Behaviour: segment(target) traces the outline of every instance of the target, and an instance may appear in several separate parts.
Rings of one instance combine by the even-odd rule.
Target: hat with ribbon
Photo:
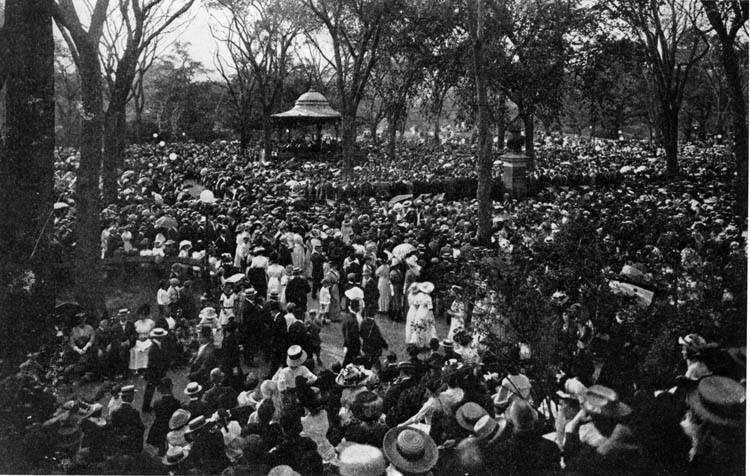
[[[297,345],[293,345],[288,348],[287,354],[286,361],[287,366],[292,367],[298,367],[302,365],[307,359],[307,353],[303,350],[301,346]]]
[[[746,393],[744,387],[739,383],[727,377],[710,375],[701,379],[696,387],[688,396],[687,401],[692,411],[704,420],[717,425],[736,428],[740,426],[745,422],[746,404]]]

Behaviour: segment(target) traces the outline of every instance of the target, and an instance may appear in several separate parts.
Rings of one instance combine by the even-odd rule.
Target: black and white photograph
[[[746,476],[746,348],[748,337],[748,105],[750,25],[748,0],[0,0],[0,474],[220,476]]]

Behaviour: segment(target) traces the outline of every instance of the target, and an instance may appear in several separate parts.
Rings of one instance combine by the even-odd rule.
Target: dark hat
[[[156,327],[149,333],[149,337],[152,338],[162,338],[167,336],[168,332],[164,329],[160,327]]]
[[[416,367],[412,362],[408,361],[403,361],[398,363],[397,368],[399,370],[416,371]]]
[[[356,395],[352,404],[351,410],[353,415],[359,420],[365,422],[375,421],[381,416],[383,408],[383,401],[376,393],[369,391],[363,391]]]
[[[699,381],[697,388],[690,393],[687,400],[691,410],[703,419],[717,425],[732,427],[739,427],[744,423],[745,419],[746,396],[744,387],[739,383],[727,377],[710,375],[705,377]]]
[[[425,473],[434,467],[438,460],[438,451],[437,446],[430,436],[421,431],[409,426],[394,427],[386,433],[383,443],[383,450],[389,462],[400,471],[411,473]]]
[[[479,419],[488,414],[487,411],[475,402],[467,402],[456,411],[456,419],[461,427],[462,427],[469,431],[473,431],[475,426]]]
[[[631,413],[631,408],[619,400],[618,394],[610,388],[600,385],[593,385],[586,390],[581,394],[582,406],[588,413],[615,419],[623,418]]]

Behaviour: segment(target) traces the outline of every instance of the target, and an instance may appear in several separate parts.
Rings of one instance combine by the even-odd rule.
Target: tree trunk
[[[396,120],[389,120],[389,125],[388,156],[394,161],[396,157],[396,150],[397,134],[398,126]]]
[[[679,124],[678,119],[679,113],[678,109],[667,103],[662,103],[662,115],[661,128],[663,143],[666,155],[667,176],[675,176],[679,174],[678,155],[678,138],[679,132],[678,128]]]
[[[356,148],[356,108],[347,107],[342,113],[342,134],[341,138],[342,146],[342,174],[345,179],[349,179],[352,177]]]
[[[535,169],[535,161],[534,138],[534,117],[533,113],[527,113],[523,115],[523,119],[525,134],[525,154],[528,158],[528,162],[527,166],[529,171]]]
[[[82,123],[82,135],[79,166],[76,187],[76,204],[77,210],[75,227],[76,245],[76,297],[79,303],[91,312],[103,308],[100,269],[101,250],[100,245],[100,221],[101,203],[99,189],[99,180],[102,162],[103,109],[101,74],[97,45],[86,44],[78,46],[81,57],[80,73],[82,89],[83,114]]]
[[[730,44],[722,44],[722,59],[726,73],[731,105],[733,130],[734,134],[734,145],[733,149],[735,156],[737,172],[737,181],[736,185],[737,197],[737,215],[744,216],[747,212],[748,190],[748,135],[747,112],[738,61],[734,46],[731,42]]]
[[[374,118],[370,123],[370,133],[373,144],[378,144],[377,131],[378,121]]]
[[[125,144],[126,124],[126,113],[124,105],[111,103],[104,118],[104,152],[102,168],[102,185],[103,205],[106,206],[113,203],[117,200],[117,181],[123,166],[123,153]]]
[[[472,53],[472,63],[476,88],[477,110],[477,134],[478,158],[477,162],[478,182],[477,194],[478,208],[478,239],[481,244],[489,246],[491,242],[492,223],[491,219],[492,201],[491,195],[492,183],[492,165],[491,142],[489,136],[489,112],[487,92],[487,85],[488,81],[484,58],[483,43],[483,0],[477,0],[476,17],[470,16],[469,20],[472,24],[476,20],[476,28]]]
[[[47,320],[54,305],[55,286],[51,281],[48,247],[52,225],[49,221],[52,214],[55,117],[54,90],[54,45],[50,10],[45,0],[5,0],[5,30],[7,45],[7,56],[3,58],[6,92],[5,122],[6,128],[5,146],[0,157],[0,264],[0,342],[0,357],[22,357],[30,350],[36,350],[49,326]],[[34,273],[35,284],[30,285],[27,292],[21,284],[28,272]]]

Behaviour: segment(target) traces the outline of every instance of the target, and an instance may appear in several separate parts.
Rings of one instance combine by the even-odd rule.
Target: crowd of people
[[[350,181],[328,164],[298,161],[271,163],[246,162],[234,144],[151,144],[131,147],[120,183],[119,201],[103,210],[102,257],[195,258],[192,264],[174,263],[164,274],[154,303],[114,312],[112,320],[76,313],[63,345],[63,374],[74,382],[141,373],[146,382],[140,411],[155,415],[145,441],[159,459],[141,459],[145,431],[131,385],[114,388],[109,406],[80,401],[65,402],[52,418],[37,422],[52,436],[50,453],[62,457],[71,472],[108,472],[116,463],[135,472],[285,474],[580,474],[740,474],[744,472],[744,350],[716,346],[697,335],[680,335],[685,359],[678,379],[661,382],[661,388],[643,385],[635,368],[601,371],[602,343],[607,341],[610,355],[644,345],[626,335],[632,324],[625,312],[601,316],[586,299],[588,282],[558,282],[552,287],[528,281],[540,299],[556,305],[556,392],[539,384],[546,369],[536,366],[525,329],[505,316],[509,300],[481,266],[484,258],[530,263],[549,276],[562,258],[553,252],[576,229],[588,229],[601,247],[595,258],[607,280],[633,284],[657,295],[645,303],[628,301],[623,310],[648,308],[652,299],[678,310],[701,305],[717,328],[744,311],[745,220],[734,216],[730,157],[722,148],[683,148],[683,180],[666,179],[656,152],[635,143],[579,142],[540,148],[529,180],[530,198],[515,200],[503,193],[498,163],[492,246],[480,247],[477,238],[476,176],[470,146],[403,144],[396,160],[373,147]],[[70,183],[76,166],[75,155],[57,163],[56,237],[63,250],[71,246],[75,199]],[[321,327],[341,322],[343,359],[326,367],[321,360]],[[398,343],[388,341],[379,327],[391,321],[404,323],[404,356],[386,352]],[[190,382],[178,399],[167,371],[184,368]],[[445,319],[449,332],[438,336],[435,319]],[[23,384],[45,378],[24,370]]]

